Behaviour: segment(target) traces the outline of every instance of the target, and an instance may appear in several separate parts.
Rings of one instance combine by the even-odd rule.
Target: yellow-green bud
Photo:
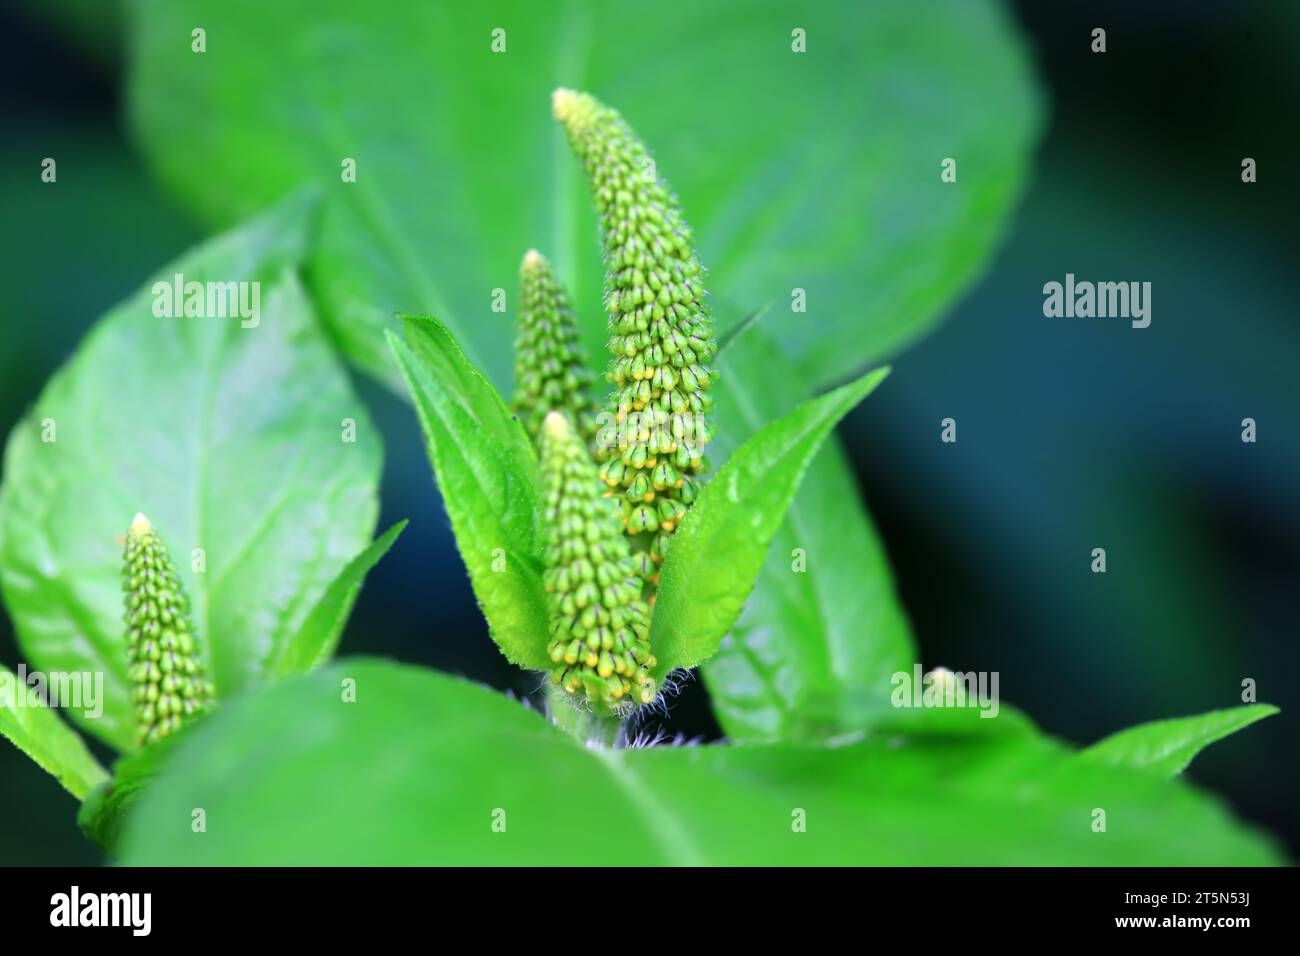
[[[706,418],[713,405],[709,391],[716,377],[708,364],[716,352],[711,319],[704,304],[703,269],[696,256],[691,234],[675,199],[657,177],[649,153],[621,116],[589,95],[560,88],[553,94],[553,109],[586,172],[601,222],[607,271],[605,296],[612,358],[606,375],[615,387],[609,405],[618,433],[596,447],[603,482],[622,491],[622,520],[641,550],[658,556],[697,492],[695,477],[709,470],[704,448],[712,436]],[[649,567],[651,582],[655,579],[654,562]],[[664,499],[675,504],[661,509]]]
[[[649,609],[640,596],[640,584],[629,543],[620,531],[618,503],[600,483],[587,450],[568,419],[557,411],[545,416],[542,432],[542,464],[547,522],[545,586],[550,604],[550,641],[547,654],[556,665],[550,680],[571,695],[586,698],[594,706],[619,711],[631,704],[648,704],[656,698],[656,684],[645,661],[654,661],[648,640]]]
[[[163,543],[144,514],[137,514],[127,534],[124,556],[123,581],[128,664],[136,715],[138,744],[143,745],[169,735],[209,707],[215,697],[200,656],[190,615],[189,602]]]

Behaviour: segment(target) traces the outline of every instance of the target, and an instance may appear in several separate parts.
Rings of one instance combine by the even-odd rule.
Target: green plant
[[[617,114],[586,95],[560,90],[554,108],[590,171],[605,234],[611,359],[606,375],[613,388],[591,460],[561,415],[544,428],[545,507],[540,493],[534,457],[489,381],[470,365],[448,331],[432,318],[407,318],[405,342],[390,335],[390,344],[416,405],[457,540],[493,635],[508,658],[523,667],[554,671],[552,682],[604,709],[627,698],[647,705],[672,672],[706,662],[735,622],[806,468],[834,424],[883,379],[884,369],[815,399],[759,429],[709,484],[703,484],[712,374],[702,364],[715,354],[709,318],[702,308],[701,270],[680,214],[659,182],[647,182],[642,169],[648,153]],[[537,391],[526,377],[514,404],[528,421],[554,410],[532,406]],[[656,609],[651,616],[616,569],[641,568],[644,596]],[[641,559],[628,565],[609,537],[622,525]],[[537,348],[534,316],[524,313],[520,338]],[[601,482],[620,504],[613,514],[596,504]],[[568,344],[567,328],[553,322],[556,340],[546,352],[560,354]],[[627,683],[616,650],[634,657],[633,682]],[[629,615],[628,632],[606,618]],[[592,458],[605,464],[584,477]],[[603,640],[585,641],[589,630],[603,634]]]
[[[137,512],[126,535],[123,576],[132,698],[136,710],[138,743],[142,745],[166,737],[207,709],[214,694],[200,655],[190,615],[190,604],[165,546],[146,516]]]
[[[706,662],[736,622],[801,478],[834,423],[882,380],[882,371],[827,393],[758,428],[681,512],[671,548],[642,548],[663,561],[651,613],[632,584],[639,579],[617,530],[629,522],[628,482],[597,476],[593,459],[620,460],[587,447],[574,429],[572,393],[543,420],[541,468],[495,391],[434,319],[406,318],[404,340],[390,335],[390,345],[411,391],[457,538],[493,635],[510,660],[535,670],[553,666],[551,681],[578,699],[584,719],[553,699],[552,719],[587,746],[574,750],[537,718],[434,676],[367,661],[337,666],[333,676],[252,702],[182,760],[169,788],[148,797],[148,813],[167,814],[201,791],[211,804],[221,754],[282,710],[309,707],[341,674],[383,701],[383,713],[326,718],[328,746],[295,763],[288,780],[250,795],[220,788],[216,802],[240,821],[245,846],[213,862],[248,853],[259,859],[485,862],[551,859],[548,839],[577,792],[616,811],[623,803],[638,852],[620,851],[619,862],[753,862],[768,859],[782,826],[770,817],[814,805],[826,829],[823,837],[782,845],[782,853],[804,862],[993,862],[1179,859],[1178,831],[1193,826],[1206,842],[1197,857],[1263,862],[1268,851],[1225,830],[1208,804],[1159,778],[1182,768],[1162,756],[1172,750],[1189,755],[1220,735],[1272,712],[1266,706],[1141,728],[1075,757],[1008,707],[987,724],[973,711],[870,711],[858,743],[753,745],[695,749],[620,749],[636,737],[612,732],[600,719],[636,719],[624,698],[645,704],[673,671]],[[427,751],[460,784],[455,797],[420,783],[422,761],[410,759],[411,775],[352,802],[351,812],[389,821],[337,858],[312,840],[317,827],[345,829],[344,821],[318,821],[280,841],[285,857],[257,853],[264,825],[249,816],[249,800],[287,802],[343,764],[362,775],[379,737],[409,755]],[[659,372],[636,364],[648,341],[625,350],[628,258],[610,248],[609,236],[628,236],[648,206],[627,200],[605,210],[611,345],[609,413],[620,426],[658,397],[628,392]],[[620,119],[587,98],[561,92],[556,111],[563,121],[579,103],[617,130],[617,143],[602,155],[628,169],[643,154]],[[472,811],[513,803],[529,836],[498,845]],[[127,859],[168,861],[177,846],[141,826],[127,836]],[[1120,838],[1095,841],[1096,804],[1128,821]],[[653,426],[623,446],[641,450],[637,478],[656,468]],[[412,791],[421,814],[436,808],[446,822],[433,836],[405,818]],[[573,848],[564,862],[611,862],[605,847]],[[878,846],[885,834],[867,821],[883,819],[903,835],[896,851]],[[973,846],[954,846],[952,827],[972,827]],[[471,728],[448,733],[427,730],[460,720],[473,713]],[[707,341],[706,321],[688,308],[694,338]],[[280,748],[260,748],[256,761],[293,760]],[[535,417],[531,389],[514,403],[526,419]],[[888,697],[884,680],[859,686],[862,694]],[[639,332],[653,329],[657,316],[645,314]],[[611,771],[619,784],[612,792],[601,787]],[[479,758],[480,749],[491,750],[494,771]],[[611,491],[624,502],[605,506]],[[943,809],[927,802],[942,793]]]
[[[482,54],[476,43],[492,25],[469,7],[434,11],[377,4],[359,12],[343,0],[294,0],[244,9],[179,0],[160,9],[132,6],[127,114],[147,162],[178,199],[215,230],[233,228],[305,181],[323,179],[320,214],[303,266],[312,301],[339,352],[405,394],[407,388],[385,340],[413,311],[435,315],[484,378],[506,392],[514,359],[501,317],[487,312],[486,290],[507,287],[521,250],[544,241],[572,297],[586,355],[604,351],[598,230],[581,171],[540,97],[558,83],[605,91],[655,147],[689,213],[709,281],[720,352],[712,362],[727,388],[716,389],[711,456],[719,463],[765,423],[789,412],[813,393],[892,355],[932,326],[986,265],[1026,184],[1042,111],[1027,52],[1000,3],[944,0],[919,19],[910,3],[833,0],[799,8],[818,55],[791,55],[791,7],[775,0],[721,8],[703,23],[692,0],[665,0],[650,19],[634,0],[559,6],[507,1],[494,8],[517,40],[505,55]],[[701,671],[716,714],[731,739],[814,742],[865,728],[889,704],[863,691],[917,658],[906,616],[893,595],[890,568],[838,440],[832,436],[813,459],[732,634]],[[977,156],[980,170],[956,190],[938,191],[919,171],[943,155]],[[318,23],[322,42],[343,22],[350,40],[322,61],[308,41],[286,47],[273,39]],[[223,43],[210,49],[204,70],[174,37],[188,32],[199,13]],[[514,538],[496,534],[512,572],[492,594],[510,592],[541,565],[515,559]],[[545,613],[519,589],[512,629]],[[472,579],[491,571],[492,549],[471,556],[458,536]],[[358,180],[345,185],[329,174],[345,157],[357,160]],[[790,575],[791,552],[806,553],[812,573]],[[492,608],[487,620],[509,644],[503,610]],[[807,294],[808,313],[793,312],[792,288]],[[773,335],[752,317],[770,306]],[[517,663],[533,642],[506,652]],[[198,144],[194,156],[176,150],[176,143]],[[756,104],[770,121],[753,123]]]
[[[604,338],[579,236],[597,233],[574,199],[577,164],[552,169],[545,187],[517,176],[511,157],[536,154],[542,68],[526,56],[496,65],[485,107],[473,71],[434,86],[444,125],[416,122],[430,71],[455,62],[443,22],[381,6],[358,13],[386,43],[409,147],[395,163],[382,118],[364,107],[375,88],[365,38],[324,65],[295,48],[264,58],[264,40],[322,4],[209,10],[223,64],[174,91],[177,33],[193,13],[181,2],[136,19],[131,91],[133,121],[162,177],[213,223],[246,216],[342,156],[362,154],[357,183],[290,200],[163,273],[260,278],[273,292],[256,349],[227,324],[156,320],[143,293],[99,325],[11,439],[0,506],[0,580],[28,656],[48,668],[99,665],[112,675],[106,721],[83,725],[126,753],[109,781],[77,735],[45,707],[0,707],[0,728],[84,801],[83,827],[126,863],[550,862],[573,863],[910,863],[1273,863],[1277,851],[1184,783],[1170,780],[1202,746],[1273,711],[1263,705],[1136,728],[1081,753],[1052,739],[1009,706],[988,721],[972,710],[891,708],[889,679],[918,658],[881,549],[831,430],[886,374],[883,369],[823,392],[926,328],[986,256],[1021,178],[1037,115],[1021,52],[993,7],[952,2],[911,52],[941,79],[958,49],[970,55],[933,123],[918,129],[888,96],[870,125],[837,104],[833,77],[751,52],[787,27],[778,3],[738,17],[736,49],[710,47],[666,13],[631,47],[592,50],[586,72],[647,129],[690,128],[702,145],[670,164],[700,235],[689,235],[647,155],[613,113],[577,93],[554,104],[592,178],[610,275],[614,449],[583,424],[594,405],[583,360]],[[358,658],[315,669],[330,657],[362,578],[400,528],[360,552],[373,527],[378,445],[315,316],[340,354],[409,393],[470,580],[496,645],[519,667],[558,675],[580,704],[553,697],[547,719],[482,688],[416,668]],[[194,599],[220,706],[198,724],[133,752],[123,641],[106,587],[106,540],[137,507],[150,510],[180,552],[218,535],[206,572],[179,570]],[[910,180],[889,144],[917,143],[941,128],[994,170],[898,241],[870,222]],[[698,747],[640,746],[624,700],[651,701],[673,674],[699,666],[729,743]],[[473,317],[490,273],[548,236],[577,307],[526,256],[513,403],[496,391],[512,362],[504,329]],[[713,102],[693,65],[629,86],[640,50],[674,48],[715,71],[748,70],[746,93],[788,120],[777,133],[736,121],[750,104],[728,88]],[[911,12],[884,4],[846,22],[832,3],[818,32],[832,44],[906,32]],[[774,324],[758,317],[792,274],[813,274],[827,304],[816,322]],[[610,3],[589,14],[519,7],[513,22],[543,38],[619,22],[632,8]],[[635,418],[635,442],[617,445],[619,428],[648,409],[701,415],[682,463],[661,470],[665,420]],[[52,454],[36,438],[43,417],[78,421],[90,394],[105,405]],[[584,607],[555,554],[600,545]],[[563,842],[577,807],[598,807],[620,826],[616,835]],[[210,136],[258,148],[216,151],[206,168],[177,157],[171,144]],[[888,88],[897,59],[844,56],[862,84]],[[595,608],[624,614],[627,690],[613,655]],[[840,191],[804,210],[783,183],[831,177]],[[427,182],[459,184],[466,212],[451,229]],[[713,271],[717,336],[703,311],[695,242]],[[198,805],[224,825],[220,841],[178,825]],[[837,176],[841,155],[874,155],[874,176]],[[284,115],[298,115],[317,135],[286,141],[276,135]],[[626,547],[639,566],[641,594],[617,586]],[[644,210],[664,246],[628,246]],[[622,499],[603,516],[595,458],[604,455],[605,488]],[[291,70],[302,84],[275,83],[269,68]],[[356,444],[338,441],[342,421],[356,425]],[[704,443],[720,467],[704,482]],[[308,448],[285,478],[288,447]],[[812,574],[792,568],[794,551],[813,561]],[[85,515],[64,521],[74,494]]]
[[[317,324],[297,274],[314,199],[302,195],[245,228],[185,255],[96,325],[71,360],[57,373],[8,440],[0,498],[0,587],[29,666],[44,674],[84,677],[88,695],[99,677],[99,698],[61,712],[117,752],[130,753],[176,728],[189,700],[224,700],[318,666],[332,655],[365,573],[395,541],[400,525],[366,548],[376,516],[381,447],[375,432]],[[108,777],[81,740],[35,690],[8,673],[8,685],[0,699],[0,730],[60,779],[76,799],[85,800]],[[156,315],[157,291],[179,273],[189,280],[258,281],[267,307],[255,329],[224,318]],[[197,665],[186,639],[198,640],[208,678],[182,673],[167,693],[164,655],[184,672]],[[149,521],[131,515],[147,509],[185,560],[172,565]],[[167,715],[156,706],[166,696]]]

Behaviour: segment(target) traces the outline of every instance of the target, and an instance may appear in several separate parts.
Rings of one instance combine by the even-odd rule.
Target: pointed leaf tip
[[[770,542],[785,515],[810,462],[834,426],[888,374],[888,367],[871,371],[854,381],[809,401],[758,430],[730,458],[706,485],[677,532],[677,537],[663,562],[651,637],[659,662],[658,678],[678,667],[694,667],[710,658],[737,619],[759,573]]]
[[[1080,758],[1095,763],[1145,769],[1170,778],[1182,773],[1197,755],[1208,746],[1260,720],[1278,713],[1278,708],[1267,704],[1254,704],[1213,711],[1193,716],[1153,721],[1122,730],[1081,751]]]

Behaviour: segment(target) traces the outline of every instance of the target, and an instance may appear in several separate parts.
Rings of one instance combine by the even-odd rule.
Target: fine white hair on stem
[[[618,749],[641,749],[658,746],[694,746],[704,741],[702,736],[690,738],[679,732],[671,736],[660,726],[646,726],[654,719],[668,719],[671,700],[681,694],[694,678],[694,672],[679,667],[664,677],[660,692],[650,704],[637,706],[627,701],[611,709],[612,715],[620,720],[620,726],[612,744],[595,733],[584,742],[589,747],[602,749],[608,746]],[[505,691],[508,697],[519,700],[526,707],[543,715],[550,723],[558,725],[556,706],[565,706],[588,714],[594,713],[591,703],[584,698],[566,696],[561,704],[547,692],[549,678],[540,675],[534,689],[520,699],[512,690]]]

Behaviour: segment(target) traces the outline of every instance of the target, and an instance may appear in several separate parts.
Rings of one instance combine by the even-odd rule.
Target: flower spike
[[[189,611],[189,603],[165,546],[144,514],[136,514],[127,534],[124,556],[123,585],[129,673],[136,712],[138,744],[142,746],[172,733],[210,706],[214,694],[199,655]]]
[[[524,257],[520,271],[521,307],[518,322],[516,346],[515,393],[512,405],[535,444],[540,443],[542,422],[549,411],[558,410],[569,416],[585,440],[593,441],[596,431],[596,406],[587,393],[592,379],[565,291],[553,273],[550,263],[536,250],[530,250]]]
[[[585,169],[601,221],[607,270],[605,296],[612,358],[606,375],[614,386],[609,409],[618,428],[601,434],[596,447],[601,479],[622,498],[622,520],[639,549],[641,574],[653,584],[670,536],[699,492],[698,478],[710,467],[703,449],[712,436],[707,417],[713,403],[709,391],[716,377],[708,364],[716,352],[711,319],[704,304],[703,269],[695,254],[691,233],[674,198],[656,176],[647,149],[617,112],[584,93],[561,89],[553,94],[553,111]]]
[[[599,483],[594,464],[568,418],[554,411],[543,420],[542,463],[548,524],[544,584],[551,605],[548,653],[555,666],[550,680],[570,695],[584,698],[594,706],[620,712],[630,703],[649,704],[656,698],[656,681],[650,674],[657,663],[648,643],[649,608],[640,598],[640,587],[628,543],[616,519],[617,505]]]

